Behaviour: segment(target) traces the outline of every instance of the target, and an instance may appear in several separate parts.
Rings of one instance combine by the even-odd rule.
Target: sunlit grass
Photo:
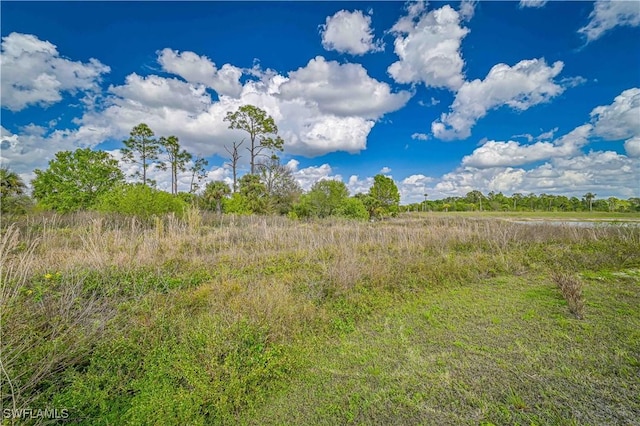
[[[583,424],[624,423],[640,416],[637,378],[640,371],[639,298],[640,228],[612,226],[590,228],[513,223],[500,217],[457,214],[409,214],[390,221],[367,223],[336,220],[301,222],[278,217],[202,216],[192,212],[183,219],[168,217],[147,220],[86,214],[27,218],[2,231],[2,362],[9,380],[1,381],[3,407],[67,407],[74,422],[85,424],[345,424],[460,424]],[[578,320],[553,279],[560,272],[582,283],[582,320]]]

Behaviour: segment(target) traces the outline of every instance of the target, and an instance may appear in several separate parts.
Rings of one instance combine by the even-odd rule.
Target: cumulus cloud
[[[3,107],[13,111],[19,111],[31,105],[47,106],[59,102],[65,92],[74,95],[78,93],[98,90],[102,74],[108,73],[111,69],[96,59],[91,58],[87,63],[71,60],[60,56],[56,46],[48,41],[43,41],[34,35],[24,34],[14,32],[2,38],[0,61],[2,78],[0,84],[1,90],[0,101]]]
[[[525,110],[533,106],[547,101],[563,92],[565,88],[553,80],[561,71],[564,64],[560,61],[555,62],[552,66],[548,66],[544,59],[522,60],[512,67],[505,64],[496,64],[489,72],[484,80],[476,80],[465,82],[458,91],[451,107],[451,112],[442,114],[440,118],[432,123],[432,131],[435,136],[443,140],[462,139],[470,136],[472,128],[478,119],[482,118],[492,109],[505,105],[520,111]]]
[[[206,110],[211,105],[212,101],[206,90],[204,85],[193,85],[174,78],[165,78],[154,75],[143,77],[134,73],[126,77],[124,86],[110,86],[109,91],[118,97],[131,103],[153,109],[164,108],[182,110],[192,113],[198,113]]]
[[[547,0],[520,0],[519,5],[520,8],[540,8],[547,4]]]
[[[400,59],[388,68],[388,73],[399,83],[417,83],[421,82],[430,87],[436,87],[447,88],[454,91],[459,89],[464,82],[463,71],[464,62],[461,56],[460,47],[462,39],[468,34],[469,30],[461,26],[461,15],[448,5],[426,13],[424,3],[414,3],[408,7],[407,15],[399,19],[390,31],[395,35],[394,51]],[[469,14],[469,5],[467,5],[465,14]]]
[[[589,23],[577,31],[584,35],[588,42],[596,40],[608,31],[618,26],[632,26],[630,27],[640,26],[640,4],[636,1],[621,1],[599,0],[595,2],[593,10],[589,16]]]
[[[199,55],[190,51],[179,52],[168,48],[165,48],[158,52],[158,61],[164,71],[180,76],[190,83],[201,84],[213,89],[219,94],[236,97],[241,93],[242,87],[240,80],[242,73],[241,69],[229,64],[224,64],[219,70],[216,66],[208,57]]]
[[[586,145],[592,128],[591,124],[586,124],[575,129],[552,143],[548,142],[538,142],[531,144],[523,144],[513,141],[502,142],[498,141],[488,141],[478,148],[471,154],[463,158],[461,165],[478,168],[484,168],[514,166],[524,165],[556,157],[564,157],[577,154],[582,146]]]
[[[228,112],[237,110],[241,105],[250,104],[260,107],[274,118],[285,141],[285,152],[310,157],[336,151],[355,153],[366,148],[367,138],[377,119],[386,113],[402,107],[412,95],[408,92],[392,93],[389,85],[372,79],[360,64],[339,64],[317,56],[304,67],[290,73],[288,77],[272,72],[254,71],[256,79],[246,81],[237,97],[223,96],[217,101],[212,101],[203,84],[152,75],[144,77],[133,74],[129,75],[123,84],[109,88],[110,96],[102,109],[85,113],[80,121],[82,125],[109,130],[113,138],[124,138],[137,123],[146,122],[158,135],[177,135],[188,150],[207,156],[216,154],[226,156],[224,147],[247,136],[239,130],[229,130],[224,118]]]
[[[614,99],[612,104],[604,106],[599,106],[593,109],[591,113],[591,119],[595,126],[594,133],[606,140],[626,140],[624,144],[625,150],[630,157],[639,157],[640,151],[640,88],[633,88],[624,91]]]
[[[593,109],[591,113],[592,120],[595,124],[595,134],[609,140],[621,140],[633,137],[640,137],[640,88],[632,88],[624,91],[616,97],[611,105],[599,106]]]
[[[323,164],[319,166],[312,166],[300,169],[299,168],[299,161],[292,159],[286,165],[291,169],[295,179],[306,192],[317,182],[321,180],[336,180],[341,181],[342,177],[338,174],[333,174],[333,168],[328,164]]]
[[[588,191],[604,194],[609,194],[625,198],[633,196],[634,188],[637,183],[637,176],[634,172],[633,159],[611,151],[597,151],[571,157],[558,157],[529,170],[515,167],[501,167],[487,168],[461,167],[444,175],[434,187],[434,191],[451,196],[462,196],[473,190],[480,190],[486,193],[492,191],[508,193],[553,193],[571,196],[581,196]]]
[[[300,99],[315,103],[321,112],[338,116],[357,116],[372,119],[376,119],[386,113],[397,110],[404,106],[413,94],[407,91],[392,93],[389,84],[372,79],[362,65],[349,63],[341,64],[335,61],[326,61],[324,57],[320,56],[310,60],[306,66],[289,73],[289,79],[280,86],[280,96],[285,99]]]
[[[640,157],[640,137],[635,137],[625,141],[624,145],[625,149],[626,152],[629,157],[636,158]]]
[[[392,170],[392,169],[386,166],[384,167],[380,170],[381,175],[382,174],[386,174],[384,175],[389,174]]]
[[[320,26],[320,32],[322,39],[322,45],[327,50],[333,50],[342,53],[349,53],[353,55],[362,55],[369,52],[375,52],[384,50],[384,46],[381,40],[375,41],[371,26],[371,17],[358,10],[351,12],[345,10],[341,10],[332,16],[326,18],[325,24]]]

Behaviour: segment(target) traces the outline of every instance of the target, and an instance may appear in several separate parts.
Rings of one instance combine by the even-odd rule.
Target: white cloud
[[[446,4],[441,8],[425,13],[423,3],[414,3],[408,9],[408,14],[398,20],[391,30],[395,37],[394,50],[400,60],[392,64],[388,69],[389,74],[399,83],[416,83],[421,82],[430,87],[438,87],[447,88],[454,91],[460,88],[464,82],[463,71],[464,62],[461,56],[460,47],[462,39],[466,36],[469,30],[460,26],[461,17],[458,12]]]
[[[544,59],[522,60],[512,67],[505,64],[497,64],[490,70],[485,79],[466,82],[460,88],[451,107],[451,112],[442,114],[440,119],[432,122],[432,132],[438,138],[447,140],[456,139],[463,139],[470,136],[472,128],[477,120],[485,116],[489,110],[505,105],[520,111],[525,110],[533,106],[547,101],[563,92],[564,88],[553,80],[561,71],[564,64],[559,60],[551,66],[547,65]]]
[[[287,163],[287,166],[291,169],[296,180],[305,191],[307,191],[317,182],[321,180],[336,180],[341,181],[342,177],[339,175],[334,175],[331,166],[325,163],[319,166],[312,166],[301,169],[298,169],[299,163],[297,160],[292,160]]]
[[[464,166],[444,175],[434,187],[434,192],[447,196],[462,196],[473,190],[479,190],[485,193],[492,191],[508,193],[550,193],[580,197],[587,191],[627,198],[634,195],[634,189],[637,185],[638,171],[634,169],[634,159],[611,151],[598,151],[572,156],[551,158],[548,162],[531,169],[508,167],[479,168]]]
[[[547,4],[547,0],[520,0],[519,5],[520,8],[540,8]]]
[[[211,99],[203,85],[190,84],[174,78],[165,78],[154,75],[143,77],[134,73],[126,77],[125,84],[120,86],[110,86],[109,91],[118,97],[130,103],[151,109],[159,109],[163,108],[181,110],[191,113],[197,113],[205,111],[212,103]]]
[[[543,133],[536,137],[537,140],[549,140],[553,138],[555,133],[560,129],[557,127],[555,127],[555,128]]]
[[[398,187],[401,197],[401,203],[411,203],[424,201],[424,194],[429,194],[430,199],[435,199],[433,189],[431,185],[434,183],[435,179],[421,174],[416,174],[407,177],[401,181],[396,183]]]
[[[587,25],[579,29],[578,32],[584,35],[588,42],[596,40],[608,31],[618,26],[640,26],[640,4],[637,0],[625,1],[597,0],[594,5],[594,9],[589,16],[590,20]]]
[[[460,9],[459,13],[462,19],[466,21],[470,21],[473,17],[475,12],[475,8],[478,0],[462,0],[460,4]]]
[[[595,134],[609,140],[621,140],[633,137],[640,137],[640,88],[632,88],[624,91],[616,97],[611,105],[599,106],[593,109],[591,113],[592,120],[595,124]]]
[[[554,155],[555,148],[554,145],[548,142],[540,142],[530,145],[522,145],[514,141],[501,142],[495,141],[489,141],[475,150],[472,154],[464,157],[462,161],[462,165],[479,168],[522,165],[549,158]]]
[[[428,134],[420,133],[413,133],[411,136],[412,139],[416,140],[420,140],[425,141],[429,139],[430,138]]]
[[[413,94],[404,90],[398,93],[392,93],[389,85],[369,77],[363,66],[359,64],[340,64],[335,61],[326,61],[324,57],[319,56],[310,60],[307,65],[289,73],[289,79],[280,86],[280,93],[281,97],[288,100],[295,99],[303,99],[308,102],[313,102],[321,112],[338,116],[356,116],[371,119],[376,119],[386,113],[399,109],[405,105]]]
[[[56,46],[47,41],[43,41],[32,35],[13,32],[2,38],[2,52],[0,58],[1,78],[1,96],[0,101],[3,107],[13,111],[19,111],[31,105],[39,105],[46,106],[61,101],[63,92],[74,95],[80,92],[93,91],[100,89],[98,85],[102,75],[109,72],[110,68],[92,57],[88,63],[76,62],[60,56]]]
[[[248,80],[237,97],[223,96],[217,101],[212,101],[201,84],[188,83],[176,79],[156,76],[140,77],[134,74],[128,77],[123,85],[110,87],[111,96],[102,111],[88,111],[79,122],[84,125],[108,130],[113,138],[124,138],[137,123],[145,122],[159,135],[176,135],[188,150],[205,155],[218,154],[227,157],[224,147],[247,136],[242,132],[229,130],[224,118],[227,112],[235,110],[245,104],[253,104],[263,109],[274,118],[285,141],[285,153],[314,156],[336,151],[355,153],[366,148],[367,138],[377,119],[385,113],[400,108],[412,94],[407,92],[391,93],[389,86],[370,78],[360,65],[349,64],[341,65],[319,57],[310,61],[308,66],[292,72],[288,78],[273,72],[254,71],[259,80]]]
[[[629,157],[636,158],[640,157],[640,137],[635,137],[625,141],[624,145],[625,149],[626,152]]]
[[[370,189],[373,185],[374,181],[373,177],[365,177],[364,179],[360,179],[358,175],[352,175],[346,184],[350,194],[355,195],[359,193],[368,193]]]
[[[559,138],[552,143],[548,142],[538,142],[526,145],[513,141],[502,142],[496,141],[488,141],[468,155],[463,158],[462,165],[481,169],[486,168],[524,165],[557,157],[566,157],[578,154],[581,147],[587,144],[593,125],[586,124],[576,128],[567,134]]]
[[[224,64],[219,70],[216,66],[208,57],[199,55],[190,51],[179,52],[168,48],[166,48],[158,52],[158,61],[164,71],[180,76],[190,83],[198,84],[202,84],[215,90],[218,94],[236,97],[240,94],[242,87],[240,80],[242,73],[241,69],[229,64]]]
[[[381,174],[385,174],[385,175],[390,173],[392,170],[391,168],[384,166],[386,167],[383,167],[380,171]]]
[[[384,50],[384,46],[381,40],[374,41],[374,36],[371,27],[371,17],[366,15],[360,10],[352,12],[342,10],[327,18],[325,24],[320,26],[321,30],[322,44],[326,50],[334,50],[343,53],[349,53],[355,55],[362,55],[368,52],[375,52]]]

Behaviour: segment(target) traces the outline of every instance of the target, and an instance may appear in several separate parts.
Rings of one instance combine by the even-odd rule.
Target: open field
[[[639,424],[640,396],[640,226],[617,226],[586,228],[515,223],[493,214],[410,214],[376,224],[337,220],[299,222],[277,217],[204,216],[192,211],[182,220],[169,217],[149,221],[87,214],[26,218],[2,230],[1,344],[3,408],[67,409],[70,421],[80,424],[563,424]],[[574,284],[561,291],[558,282]]]

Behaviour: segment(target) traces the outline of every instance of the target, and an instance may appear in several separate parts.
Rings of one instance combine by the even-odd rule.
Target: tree
[[[222,211],[222,200],[232,192],[229,187],[224,181],[215,181],[207,183],[205,187],[203,195],[203,198],[207,206],[211,206],[215,203],[216,212],[221,215]]]
[[[513,193],[511,199],[512,197],[513,203],[513,210],[515,211],[517,210],[517,206],[520,201],[524,199],[524,198],[523,194],[519,193]]]
[[[260,214],[267,213],[268,209],[268,194],[265,186],[261,181],[259,176],[251,174],[245,174],[239,181],[239,194],[244,200],[244,205],[248,212]]]
[[[159,143],[165,150],[168,160],[171,173],[171,186],[173,195],[177,195],[178,191],[177,184],[177,175],[180,170],[182,172],[186,170],[186,164],[192,160],[192,155],[185,150],[181,150],[179,139],[175,136],[171,136],[167,137],[161,137]]]
[[[228,112],[224,120],[229,122],[229,128],[243,130],[248,133],[251,145],[247,149],[250,153],[251,174],[255,174],[256,159],[264,149],[279,150],[283,149],[284,142],[282,138],[277,135],[278,129],[273,118],[267,114],[264,110],[252,105],[243,105],[235,112]]]
[[[230,151],[229,148],[225,146],[225,150],[231,155],[231,162],[233,177],[233,184],[232,191],[235,193],[237,190],[237,168],[238,162],[241,157],[239,154],[238,149],[244,141],[244,139],[239,143],[233,141],[233,147]]]
[[[35,170],[36,178],[32,181],[33,195],[43,206],[61,212],[70,212],[91,207],[99,196],[108,191],[124,180],[124,175],[118,166],[118,162],[106,152],[92,150],[88,148],[74,151],[63,151],[56,153],[55,158],[49,162],[48,170]]]
[[[277,156],[273,155],[268,160],[257,165],[257,169],[262,183],[264,184],[269,197],[270,209],[281,214],[285,214],[289,212],[302,193],[302,189],[295,179],[290,168],[282,164]]]
[[[155,182],[147,178],[147,170],[158,158],[160,151],[160,146],[158,142],[154,137],[154,133],[146,124],[142,123],[133,128],[128,139],[123,141],[125,148],[121,149],[124,161],[134,164],[139,164],[142,168],[142,173],[138,170],[133,175],[133,177],[142,178],[142,182],[145,186],[149,183],[153,185]]]
[[[207,160],[198,155],[195,160],[193,160],[192,164],[188,169],[191,173],[191,180],[189,193],[195,193],[199,189],[200,183],[206,175],[205,167],[209,164]]]
[[[392,179],[381,174],[377,174],[374,178],[374,183],[369,192],[369,195],[373,198],[375,206],[374,211],[374,216],[391,215],[397,215],[400,198],[399,191],[395,183]]]
[[[342,181],[330,180],[323,180],[316,182],[308,193],[306,198],[309,205],[311,215],[322,217],[327,217],[333,214],[338,207],[349,195],[347,187]]]
[[[481,191],[477,190],[473,190],[466,194],[465,198],[466,198],[468,202],[473,203],[478,202],[479,204],[479,210],[481,211],[483,210],[482,205],[482,200],[484,196]]]
[[[26,186],[21,177],[16,173],[5,167],[1,167],[0,170],[0,195],[3,199],[8,196],[14,196],[23,195],[26,188]]]
[[[593,201],[597,195],[590,192],[587,192],[583,197],[583,198],[588,206],[590,212],[592,211]]]
[[[1,167],[0,170],[0,212],[5,213],[25,213],[28,205],[30,201],[29,197],[25,195],[26,185],[20,176],[16,173],[5,167]]]

